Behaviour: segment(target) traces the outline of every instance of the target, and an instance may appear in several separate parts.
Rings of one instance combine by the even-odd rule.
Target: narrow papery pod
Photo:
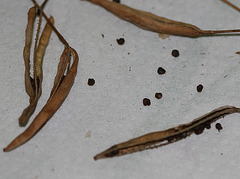
[[[77,73],[77,68],[79,59],[76,51],[70,47],[68,47],[64,49],[63,54],[64,54],[69,51],[69,54],[66,55],[69,56],[71,52],[73,61],[69,71],[67,71],[65,77],[62,81],[62,82],[57,83],[60,85],[55,86],[55,92],[51,94],[48,101],[47,102],[43,108],[36,117],[27,129],[21,134],[14,139],[7,147],[3,149],[4,153],[12,150],[23,144],[33,137],[44,125],[54,114],[64,101],[68,94],[74,82],[75,77]],[[59,79],[57,76],[55,77]]]
[[[36,8],[35,6],[31,8],[30,8],[28,12],[28,21],[27,26],[25,32],[25,44],[23,52],[23,56],[25,64],[25,89],[30,98],[34,98],[35,89],[34,88],[32,84],[33,82],[33,78],[31,78],[30,71],[30,53],[32,40],[33,34],[34,24],[36,17]]]
[[[49,41],[52,29],[50,25],[47,22],[41,36],[39,42],[38,41],[38,36],[40,28],[41,20],[41,15],[40,13],[39,23],[36,38],[35,47],[36,51],[34,51],[34,60],[33,67],[34,69],[33,80],[30,75],[30,63],[29,57],[28,60],[27,59],[30,55],[30,48],[31,44],[29,44],[30,36],[29,34],[32,33],[33,26],[27,25],[26,34],[26,44],[24,48],[24,58],[26,67],[29,67],[29,68],[26,68],[25,77],[26,90],[30,97],[30,103],[28,107],[24,109],[23,113],[22,114],[19,119],[19,125],[22,126],[26,126],[30,118],[34,112],[36,108],[39,97],[40,98],[42,91],[42,64],[45,51]],[[50,19],[50,23],[54,23],[54,20],[52,16]],[[34,13],[36,17],[36,10],[35,9]],[[30,18],[31,22],[32,24],[32,18]],[[31,16],[33,16],[33,13],[31,13]],[[26,65],[26,60],[28,63]],[[26,56],[25,54],[26,51]]]
[[[199,28],[193,25],[186,23],[172,20],[162,17],[160,17],[151,13],[135,9],[122,4],[107,0],[86,0],[101,6],[110,12],[114,14],[120,18],[138,26],[138,27],[163,34],[175,35],[180,36],[193,37],[206,36],[215,34],[226,33],[233,33],[240,32],[240,29],[228,30],[202,30]]]
[[[119,156],[127,154],[144,150],[151,149],[163,146],[184,139],[194,133],[198,135],[202,133],[203,132],[205,128],[210,129],[212,123],[221,118],[227,115],[234,113],[240,113],[240,108],[237,108],[233,106],[224,106],[219,108],[218,108],[202,116],[195,119],[191,122],[184,124],[162,131],[155,132],[149,133],[115,145],[104,151],[98,154],[93,158],[96,160],[106,158]]]

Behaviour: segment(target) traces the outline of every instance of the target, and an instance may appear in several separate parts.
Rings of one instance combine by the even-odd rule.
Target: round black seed
[[[178,57],[180,55],[178,49],[177,51],[176,49],[172,51],[172,56],[174,57]]]
[[[150,99],[146,98],[144,98],[143,101],[143,105],[146,106],[150,106],[151,104],[151,103]]]
[[[120,39],[116,39],[116,40],[119,45],[123,45],[125,43],[125,39],[123,38],[118,38]]]
[[[91,78],[88,79],[88,84],[89,86],[93,86],[95,84],[95,80]]]
[[[162,97],[162,93],[155,93],[155,97],[158,99],[161,99]]]
[[[120,0],[113,0],[113,2],[120,3]]]
[[[159,67],[157,71],[159,75],[165,74],[166,72],[166,70],[161,67]]]
[[[199,84],[197,87],[197,91],[200,92],[203,90],[203,85]]]
[[[220,123],[216,123],[215,128],[216,126],[216,128],[220,133],[220,130],[224,129],[223,128]]]

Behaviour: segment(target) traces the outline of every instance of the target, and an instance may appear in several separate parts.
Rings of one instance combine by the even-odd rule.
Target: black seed
[[[113,2],[120,3],[120,0],[113,0]]]
[[[143,105],[146,106],[150,106],[151,104],[151,103],[150,99],[146,98],[144,98],[143,101]]]
[[[210,122],[206,122],[205,124],[205,128],[208,129],[212,128],[211,127],[211,123]]]
[[[104,38],[104,34],[102,34],[103,39]]]
[[[216,126],[216,128],[220,133],[220,130],[224,129],[223,128],[220,123],[216,123],[215,128]]]
[[[162,93],[155,93],[155,97],[158,99],[161,99],[162,97]]]
[[[197,91],[200,92],[203,90],[203,85],[201,84],[200,83],[197,87]]]
[[[88,84],[89,86],[93,86],[95,84],[95,80],[91,78],[88,79]]]
[[[194,131],[195,134],[198,135],[202,133],[203,133],[204,129],[204,126],[202,125],[200,126],[195,128]]]
[[[178,49],[177,51],[176,49],[172,51],[172,56],[177,57],[180,55]]]
[[[159,67],[157,71],[159,75],[165,74],[166,72],[166,70],[161,67]]]
[[[119,45],[123,45],[125,43],[125,39],[123,38],[118,38],[120,39],[116,39],[116,40]]]
[[[168,142],[171,142],[175,139],[173,138],[175,137],[171,136],[167,138]]]

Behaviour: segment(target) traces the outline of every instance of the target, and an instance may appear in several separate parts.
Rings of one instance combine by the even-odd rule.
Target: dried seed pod
[[[175,35],[179,36],[194,37],[204,36],[222,33],[229,33],[240,32],[240,29],[230,30],[202,30],[199,28],[193,25],[186,23],[172,20],[162,17],[160,17],[151,13],[131,8],[125,5],[107,0],[87,0],[93,3],[101,6],[110,12],[114,14],[120,18],[136,25],[141,28],[159,33],[164,34]]]
[[[42,83],[43,74],[42,76],[42,67],[43,59],[47,45],[49,41],[52,30],[51,26],[47,23],[44,29],[40,38],[39,43],[37,49],[35,63],[34,62],[35,68],[35,73],[37,78],[39,78]],[[51,17],[49,19],[53,25],[54,22],[54,19],[55,18]]]
[[[35,91],[32,84],[32,80],[33,80],[30,75],[30,52],[32,39],[33,33],[34,24],[36,17],[36,9],[37,8],[33,7],[29,9],[28,14],[28,21],[27,26],[25,32],[25,44],[23,52],[23,56],[25,64],[25,87],[26,91],[30,98],[32,98],[34,97],[34,93]]]
[[[237,108],[233,106],[223,106],[212,111],[200,117],[195,119],[191,122],[184,124],[162,131],[149,133],[139,137],[117,144],[102,152],[98,154],[94,157],[95,160],[112,157],[119,156],[135,152],[159,147],[178,141],[184,139],[194,133],[198,135],[202,133],[206,127],[208,129],[210,128],[210,124],[223,117],[230,114],[235,113],[240,113],[240,108]]]
[[[53,88],[51,92],[50,96],[47,102],[43,108],[35,118],[29,127],[21,134],[14,139],[7,147],[3,149],[4,153],[12,150],[23,144],[32,138],[46,123],[54,114],[64,101],[68,94],[74,82],[75,77],[77,73],[77,68],[79,59],[77,53],[74,49],[69,46],[67,42],[57,30],[46,15],[42,10],[40,6],[37,4],[35,0],[32,0],[40,11],[40,13],[44,16],[48,23],[58,36],[61,41],[63,42],[66,47],[63,52],[60,59],[58,67],[58,71],[55,78]],[[71,57],[72,56],[73,61],[71,64]]]

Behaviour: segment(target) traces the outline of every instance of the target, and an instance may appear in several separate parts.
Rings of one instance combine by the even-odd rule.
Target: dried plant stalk
[[[60,58],[58,67],[58,71],[56,75],[52,91],[49,98],[47,102],[43,108],[35,118],[28,128],[21,134],[14,139],[7,147],[3,149],[4,153],[12,150],[23,144],[32,138],[44,125],[54,114],[64,101],[68,94],[74,82],[75,77],[77,73],[77,68],[79,59],[76,51],[68,45],[67,41],[66,41],[53,25],[53,20],[49,19],[38,4],[33,0],[36,6],[40,11],[45,18],[47,22],[50,27],[47,26],[46,29],[47,29],[42,36],[42,41],[39,49],[37,50],[40,54],[44,54],[44,48],[40,47],[46,44],[48,40],[49,34],[49,28],[53,29],[60,39],[64,44],[66,46]],[[40,57],[36,57],[37,68],[41,67],[42,61],[42,55],[38,56]],[[42,73],[40,68],[36,70],[36,76],[40,78]],[[71,64],[71,62],[71,56],[73,60]],[[38,72],[39,69],[39,73]]]
[[[189,123],[180,125],[176,127],[175,127],[162,131],[150,133],[144,135],[113,146],[105,151],[98,154],[94,157],[95,160],[112,157],[119,156],[135,152],[159,147],[178,141],[184,139],[194,133],[198,135],[202,133],[203,132],[205,128],[210,129],[211,127],[211,123],[212,123],[221,118],[227,115],[234,113],[240,113],[240,108],[237,108],[233,106],[224,106],[219,108],[218,108],[196,119]]]
[[[220,0],[222,1],[230,6],[236,10],[240,12],[240,8],[233,4],[227,0]]]
[[[240,29],[230,30],[202,30],[199,28],[193,25],[177,21],[172,20],[162,17],[160,17],[151,13],[135,9],[132,8],[125,5],[107,0],[86,0],[101,6],[110,12],[114,14],[120,18],[136,25],[141,28],[163,34],[175,35],[180,36],[192,37],[207,36],[215,34],[226,33],[233,33],[240,32]]]

